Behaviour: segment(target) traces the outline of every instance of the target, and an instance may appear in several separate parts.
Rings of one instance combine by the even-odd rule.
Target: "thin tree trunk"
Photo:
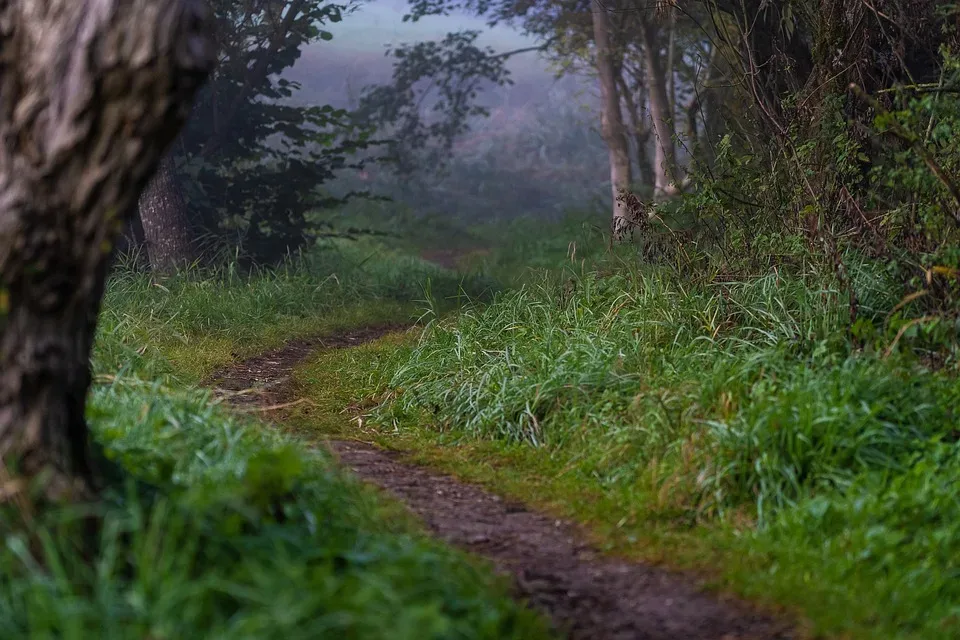
[[[173,155],[169,153],[160,160],[157,170],[139,198],[139,215],[142,225],[151,267],[156,273],[170,273],[191,263],[196,256],[194,240],[185,199],[176,176]]]
[[[724,96],[730,91],[723,85],[730,86],[730,82],[725,80],[726,72],[721,66],[721,58],[718,54],[717,47],[713,47],[710,56],[710,68],[702,97],[703,103],[701,108],[703,123],[703,132],[708,166],[713,166],[715,159],[715,142],[725,130],[725,122],[722,112],[725,101]]]
[[[619,93],[616,80],[617,74],[612,52],[609,18],[604,7],[598,2],[592,2],[592,17],[596,55],[596,65],[600,82],[602,106],[601,115],[601,132],[609,151],[609,160],[613,201],[612,210],[612,231],[615,239],[619,240],[623,238],[632,226],[629,208],[625,200],[631,185],[631,164],[626,132],[621,113]]]
[[[134,251],[145,250],[145,236],[138,210],[137,214],[130,216],[124,236],[125,246],[126,251]]]
[[[677,110],[676,95],[676,75],[675,71],[676,67],[676,48],[677,9],[673,5],[669,5],[666,10],[669,12],[668,27],[668,42],[666,68],[665,71],[667,86],[667,93],[670,113],[675,114]]]
[[[717,66],[716,61],[717,48],[713,45],[705,63],[705,74],[703,69],[699,70],[694,80],[694,90],[692,100],[685,106],[687,137],[691,148],[692,162],[708,167],[712,166],[712,145],[703,143],[708,140],[711,132],[709,119],[711,111],[715,106],[715,98],[717,74]],[[703,129],[702,134],[698,125],[698,120],[703,122]],[[705,81],[700,79],[705,75]]]
[[[633,94],[627,86],[625,82],[621,77],[619,84],[621,92],[630,122],[630,128],[634,141],[635,151],[634,158],[636,166],[636,182],[649,188],[652,193],[654,186],[654,172],[648,151],[648,144],[650,136],[650,130],[644,123],[642,109],[646,102],[644,91],[638,91],[638,99],[635,99]]]
[[[673,117],[671,112],[665,73],[661,60],[656,29],[646,17],[641,16],[640,20],[644,47],[644,59],[647,72],[647,83],[653,127],[655,150],[655,200],[675,193],[676,158]]]
[[[5,295],[0,330],[0,471],[11,484],[43,475],[45,496],[54,499],[86,495],[92,486],[84,408],[90,380],[89,358],[111,250],[163,151],[189,113],[190,101],[216,61],[209,14],[204,4],[189,0],[10,0],[0,3],[0,224],[0,281]]]

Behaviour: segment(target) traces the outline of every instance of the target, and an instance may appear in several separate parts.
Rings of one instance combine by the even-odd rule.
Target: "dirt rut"
[[[491,560],[498,569],[513,576],[516,595],[547,614],[561,633],[574,640],[779,640],[799,638],[787,623],[762,615],[745,602],[704,593],[690,576],[639,563],[606,558],[588,545],[576,527],[501,498],[484,489],[400,460],[400,455],[354,440],[327,442],[345,467],[404,502],[439,539]],[[292,373],[297,364],[318,349],[353,347],[401,328],[397,325],[382,325],[310,340],[293,341],[281,348],[250,359],[218,372],[209,384],[240,408],[284,408],[297,401],[293,396]]]

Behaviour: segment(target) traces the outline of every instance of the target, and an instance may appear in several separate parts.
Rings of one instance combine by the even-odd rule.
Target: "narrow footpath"
[[[756,612],[748,603],[703,592],[691,576],[640,563],[605,557],[587,543],[576,526],[503,499],[482,488],[401,460],[400,455],[361,442],[337,440],[325,442],[346,468],[405,503],[437,538],[492,561],[497,569],[513,577],[516,596],[548,615],[561,635],[576,640],[795,640],[799,637],[786,622],[775,620]],[[217,372],[208,384],[240,409],[272,409],[272,419],[282,419],[282,410],[299,400],[294,397],[293,373],[298,364],[318,350],[354,347],[404,328],[400,325],[382,325],[309,340],[299,340]]]

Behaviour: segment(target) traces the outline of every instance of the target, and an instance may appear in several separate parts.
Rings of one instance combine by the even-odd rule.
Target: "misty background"
[[[508,219],[523,216],[558,218],[571,211],[604,204],[610,199],[607,151],[598,131],[598,90],[595,78],[569,72],[558,78],[548,61],[535,50],[513,56],[507,62],[512,84],[484,86],[477,102],[488,108],[490,116],[470,118],[470,131],[456,140],[448,167],[440,174],[432,167],[422,167],[412,175],[397,177],[385,163],[371,163],[361,170],[345,169],[321,188],[336,197],[359,189],[391,198],[389,203],[357,198],[338,211],[321,215],[438,215],[470,220]],[[326,105],[353,110],[366,87],[390,83],[395,59],[384,54],[390,46],[442,39],[447,33],[469,29],[481,32],[476,44],[504,52],[537,45],[535,40],[504,24],[489,28],[483,20],[471,15],[429,16],[416,22],[402,21],[409,8],[406,0],[368,0],[346,13],[342,22],[326,24],[334,39],[310,44],[283,77],[301,85],[289,100],[296,105]]]

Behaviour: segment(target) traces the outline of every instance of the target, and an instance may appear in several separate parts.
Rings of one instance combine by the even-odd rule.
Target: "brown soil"
[[[313,353],[322,349],[332,349],[347,348],[373,341],[391,332],[404,329],[407,325],[393,323],[373,326],[315,338],[292,340],[279,349],[266,352],[215,372],[204,384],[213,389],[215,396],[228,400],[230,404],[243,410],[269,410],[274,407],[281,409],[289,405],[293,380],[292,375],[295,367]]]
[[[759,614],[747,603],[702,592],[694,578],[653,566],[604,557],[587,544],[577,527],[505,500],[481,488],[403,461],[398,454],[356,441],[332,441],[327,443],[346,467],[403,501],[439,539],[491,560],[498,569],[513,575],[517,595],[548,615],[569,638],[580,640],[785,640],[798,637],[787,623]],[[317,349],[351,347],[400,328],[389,324],[312,340],[297,341],[219,372],[210,383],[237,405],[247,410],[289,406],[293,389],[291,374],[297,364]]]

